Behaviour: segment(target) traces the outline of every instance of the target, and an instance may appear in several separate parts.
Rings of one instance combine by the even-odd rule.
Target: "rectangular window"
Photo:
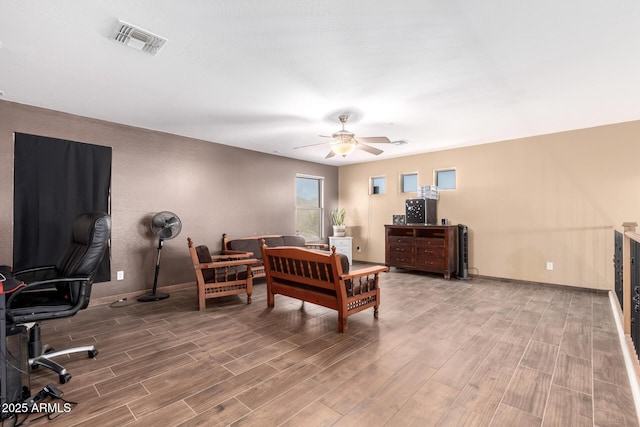
[[[386,190],[386,177],[382,176],[383,177],[372,177],[370,180],[370,194],[384,194]]]
[[[298,175],[296,178],[296,230],[307,240],[320,240],[323,236],[323,178],[310,176]]]
[[[456,189],[456,168],[449,168],[447,169],[439,169],[434,171],[434,183],[436,187],[440,190],[445,190]]]
[[[418,192],[418,173],[407,173],[405,174],[401,174],[400,178],[400,183],[401,187],[400,191],[403,193],[412,192]]]

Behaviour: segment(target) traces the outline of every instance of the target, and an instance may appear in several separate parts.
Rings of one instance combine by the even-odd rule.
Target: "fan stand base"
[[[170,295],[166,293],[155,293],[151,294],[143,295],[137,298],[138,301],[143,302],[148,302],[161,300],[169,298]]]

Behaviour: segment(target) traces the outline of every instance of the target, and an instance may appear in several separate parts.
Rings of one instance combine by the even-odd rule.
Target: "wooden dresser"
[[[410,269],[443,274],[447,280],[457,273],[458,259],[458,226],[412,225],[385,225],[385,265],[392,267]]]

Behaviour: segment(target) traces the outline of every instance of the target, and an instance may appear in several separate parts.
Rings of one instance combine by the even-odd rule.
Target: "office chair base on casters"
[[[141,302],[148,302],[162,300],[168,298],[169,298],[169,294],[165,293],[153,293],[151,294],[139,296],[137,300]]]
[[[93,358],[97,356],[99,352],[93,345],[76,347],[57,351],[55,351],[47,345],[43,346],[40,337],[40,326],[36,323],[31,329],[29,347],[30,354],[29,365],[32,370],[39,368],[41,366],[48,368],[58,374],[59,378],[59,382],[63,384],[69,382],[72,378],[71,374],[67,372],[66,368],[53,360],[50,360],[56,357],[81,352],[87,352],[88,358]]]
[[[41,366],[45,367],[59,374],[59,381],[62,385],[70,381],[72,377],[66,370],[63,366],[52,360],[50,360],[44,357],[40,356],[40,357],[29,359],[29,364],[32,370],[39,368]]]

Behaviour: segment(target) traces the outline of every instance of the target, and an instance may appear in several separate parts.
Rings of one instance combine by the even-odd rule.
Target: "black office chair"
[[[23,281],[26,285],[11,294],[7,301],[7,318],[10,323],[21,324],[36,322],[30,330],[29,349],[29,365],[33,368],[44,366],[56,372],[59,376],[60,383],[67,383],[72,378],[64,367],[50,359],[57,356],[86,351],[91,359],[99,353],[94,346],[86,346],[57,351],[51,351],[41,343],[39,321],[73,316],[80,310],[86,308],[89,304],[91,289],[98,267],[108,247],[111,228],[111,217],[104,213],[97,212],[81,214],[75,218],[72,225],[71,241],[59,262],[54,266],[40,267],[14,272],[15,278]]]

